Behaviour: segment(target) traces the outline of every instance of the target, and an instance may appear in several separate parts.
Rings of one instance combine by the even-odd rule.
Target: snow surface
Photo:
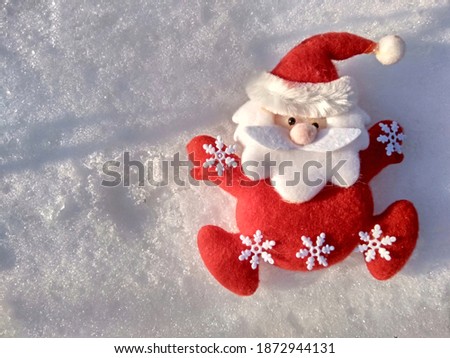
[[[450,4],[448,0],[401,1],[338,0],[256,2],[216,1],[39,1],[1,0],[0,183],[0,335],[28,337],[79,336],[184,336],[305,337],[326,336],[431,337],[450,336],[450,172],[449,168],[450,94]],[[309,35],[327,31],[350,31],[375,39],[396,32],[407,41],[407,56],[398,64],[389,68],[379,64],[373,56],[362,56],[345,62],[340,73],[355,76],[362,93],[361,105],[375,121],[388,117],[400,121],[408,137],[405,163],[388,168],[372,183],[378,212],[398,198],[414,200],[420,214],[421,233],[416,252],[404,270],[389,282],[376,282],[367,272],[362,254],[355,254],[341,264],[316,273],[287,272],[267,264],[261,264],[261,287],[253,297],[240,298],[220,287],[204,268],[196,248],[196,233],[200,226],[211,223],[234,230],[234,200],[214,187],[138,186],[134,175],[131,187],[102,188],[102,164],[129,151],[132,159],[160,160],[182,152],[187,141],[196,134],[222,135],[226,143],[230,143],[234,127],[230,117],[245,100],[244,83],[259,71],[271,69],[292,46]]]

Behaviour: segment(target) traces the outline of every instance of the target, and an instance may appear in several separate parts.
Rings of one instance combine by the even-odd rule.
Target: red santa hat
[[[400,37],[393,35],[382,38],[378,43],[350,33],[336,33],[332,32],[314,36],[303,41],[286,54],[272,71],[263,73],[249,84],[246,89],[249,98],[271,112],[284,115],[300,115],[315,118],[337,115],[348,111],[356,102],[356,90],[352,79],[347,76],[340,77],[332,60],[344,60],[359,54],[375,54],[377,60],[386,66],[397,62],[403,57],[405,49],[404,41]]]

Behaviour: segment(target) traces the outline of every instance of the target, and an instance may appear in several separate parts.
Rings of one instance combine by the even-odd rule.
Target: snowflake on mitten
[[[381,123],[379,125],[381,129],[385,134],[381,134],[377,137],[377,141],[381,143],[388,143],[386,146],[386,152],[387,156],[391,156],[395,152],[402,155],[402,143],[406,137],[403,132],[399,132],[399,126],[397,122],[393,121],[389,127],[387,124]]]
[[[216,140],[215,142],[216,146],[204,144],[203,148],[207,154],[213,155],[211,158],[207,159],[203,165],[205,169],[207,168],[215,166],[215,169],[219,176],[223,175],[224,169],[237,166],[237,162],[235,160],[231,155],[235,153],[235,144],[228,146],[224,151],[223,148],[225,145],[222,140],[221,136],[217,136]]]

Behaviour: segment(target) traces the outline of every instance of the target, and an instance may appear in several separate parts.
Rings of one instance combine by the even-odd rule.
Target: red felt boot
[[[216,226],[209,225],[201,228],[198,234],[198,245],[201,256],[206,266],[212,275],[216,278],[218,282],[231,291],[239,295],[245,296],[252,295],[256,290],[259,283],[258,264],[253,264],[251,257],[243,252],[242,240],[239,234],[232,234]]]
[[[359,246],[359,250],[364,253],[365,258],[368,269],[373,276],[379,280],[385,280],[390,278],[400,271],[406,263],[414,250],[418,236],[418,215],[412,203],[405,200],[401,200],[392,204],[381,214],[374,217],[372,226],[365,231],[358,233],[362,242]]]

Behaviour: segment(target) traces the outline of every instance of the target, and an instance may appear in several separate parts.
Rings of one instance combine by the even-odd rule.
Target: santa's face
[[[296,116],[274,114],[274,123],[289,130],[289,136],[293,143],[300,145],[306,145],[312,143],[315,139],[320,129],[324,129],[327,125],[326,118],[311,118]]]
[[[303,202],[311,199],[329,182],[340,186],[347,187],[355,183],[359,175],[359,151],[367,147],[368,143],[368,136],[365,126],[368,116],[357,107],[348,113],[333,117],[325,118],[311,118],[294,115],[286,115],[274,114],[254,103],[248,102],[234,115],[233,120],[238,123],[234,138],[243,145],[244,149],[242,155],[243,167],[246,174],[257,179],[270,178],[273,185],[285,201],[296,202]],[[268,157],[274,164],[268,172],[266,165],[256,165],[267,161]],[[340,162],[339,174],[329,169],[334,167]]]

